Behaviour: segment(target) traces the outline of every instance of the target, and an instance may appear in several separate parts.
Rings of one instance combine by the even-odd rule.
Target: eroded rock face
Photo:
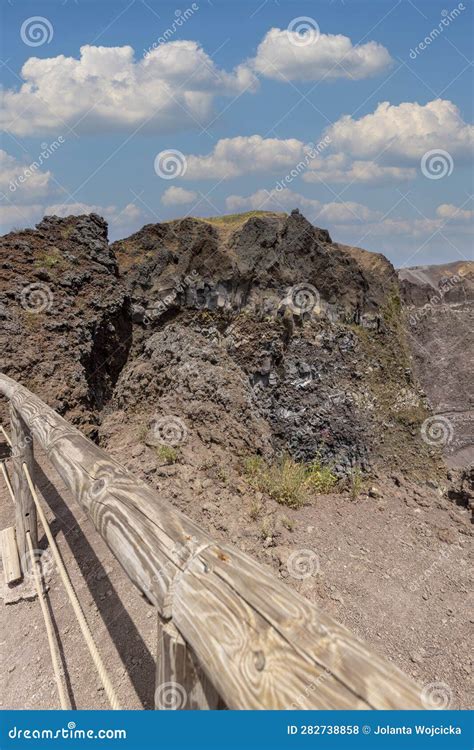
[[[403,327],[399,285],[395,270],[384,257],[333,243],[327,231],[312,226],[297,210],[290,215],[269,214],[212,221],[190,219],[145,226],[139,233],[108,246],[106,223],[96,215],[64,218],[46,217],[35,230],[11,233],[2,239],[4,280],[2,286],[3,370],[32,389],[66,417],[106,441],[128,426],[145,433],[156,418],[174,417],[185,425],[190,461],[216,451],[229,463],[255,454],[271,458],[286,451],[299,461],[323,460],[344,477],[356,466],[366,470],[379,464],[428,472],[437,452],[421,439],[420,428],[429,411],[413,376]],[[39,284],[39,297],[32,296],[31,285]]]
[[[126,292],[118,276],[117,262],[107,240],[107,224],[100,216],[92,215],[67,218],[47,217],[33,230],[7,234],[0,241],[2,264],[0,295],[2,325],[0,346],[2,371],[26,385],[59,412],[94,436],[97,432],[98,414],[112,392],[115,381],[127,357],[130,344],[131,324]]]
[[[271,214],[225,223],[191,219],[144,227],[140,232],[113,245],[132,300],[136,332],[134,353],[116,387],[116,407],[124,410],[131,396],[138,410],[144,386],[149,409],[142,415],[146,423],[150,410],[179,415],[195,424],[199,408],[190,419],[189,404],[198,402],[205,415],[219,396],[217,442],[231,450],[230,455],[290,453],[299,462],[318,458],[333,465],[339,475],[347,475],[356,466],[367,469],[379,460],[422,466],[429,449],[420,441],[420,419],[426,415],[424,399],[413,380],[402,329],[398,281],[395,270],[385,258],[356,249],[333,244],[327,232],[314,227],[296,210],[290,216]],[[244,439],[232,442],[229,436],[242,420],[252,428]],[[159,367],[152,369],[157,354],[150,354],[150,343],[159,341],[167,354],[161,356]],[[182,368],[192,367],[198,374],[196,381],[181,378]],[[236,407],[244,397],[250,405],[248,413]],[[223,378],[223,373],[235,373],[238,379]],[[201,388],[204,377],[208,384],[207,392]]]

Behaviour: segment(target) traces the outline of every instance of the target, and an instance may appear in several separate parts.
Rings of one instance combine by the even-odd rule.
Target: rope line
[[[3,461],[1,461],[0,464],[3,475],[8,489],[14,505],[16,504],[16,502],[12,486],[6,469],[5,465]]]
[[[112,708],[115,710],[120,710],[120,705],[116,694],[93,638],[88,624],[80,604],[76,593],[72,585],[55,540],[51,532],[49,524],[45,516],[30,475],[27,464],[23,461],[22,466],[25,475],[43,527],[48,540],[62,581],[81,630],[83,636]]]
[[[62,710],[68,710],[70,707],[67,701],[61,676],[61,670],[59,664],[55,640],[53,632],[53,627],[50,613],[46,605],[45,598],[45,593],[38,570],[39,560],[36,558],[29,529],[26,534],[35,585],[45,624],[52,663],[56,683],[61,707]]]
[[[3,434],[7,443],[11,448],[12,446],[12,442],[9,436],[2,425],[0,423],[0,430]]]

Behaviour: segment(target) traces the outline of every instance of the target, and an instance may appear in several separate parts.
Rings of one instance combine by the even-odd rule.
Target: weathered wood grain
[[[33,475],[33,438],[29,426],[11,400],[10,409],[12,452],[12,472],[11,483],[16,501],[15,506],[15,518],[16,538],[22,573],[29,571],[34,563],[30,558],[26,535],[29,531],[34,550],[38,547],[37,536],[37,517],[36,508],[21,465],[25,462]]]
[[[177,674],[189,686],[198,686],[188,660],[198,664],[227,706],[236,709],[345,709],[362,708],[385,709],[422,709],[420,690],[411,679],[356,639],[351,633],[296,593],[250,557],[226,545],[218,544],[191,520],[158,497],[152,489],[136,478],[27,390],[5,376],[0,375],[0,391],[9,398],[93,523],[131,579],[148,599],[156,605],[162,618],[172,618],[173,628],[163,628],[160,638],[165,659],[159,667],[160,683],[180,681],[163,679]]]
[[[219,706],[219,695],[196,660],[186,643],[173,623],[158,617],[158,635],[157,668],[155,694],[155,710],[192,710],[215,709]]]
[[[3,569],[5,581],[8,586],[13,584],[20,580],[22,576],[19,556],[16,542],[15,529],[13,526],[3,529],[0,533],[0,539],[2,554]]]

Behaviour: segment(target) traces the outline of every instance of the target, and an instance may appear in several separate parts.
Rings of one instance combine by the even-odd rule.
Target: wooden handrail
[[[134,476],[28,390],[7,376],[0,374],[0,392],[7,397],[26,425],[130,578],[144,595],[157,607],[160,619],[176,629],[175,643],[184,642],[198,673],[202,672],[229,709],[423,709],[420,690],[413,680],[358,640],[344,627],[279,580],[266,568],[235,548],[215,541],[188,517],[160,498],[152,488]]]

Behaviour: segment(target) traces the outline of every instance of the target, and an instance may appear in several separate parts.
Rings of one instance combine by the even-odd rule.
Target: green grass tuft
[[[271,497],[281,504],[293,508],[298,508],[308,502],[312,494],[323,494],[328,492],[337,484],[337,479],[329,467],[322,465],[318,460],[308,464],[295,462],[290,456],[284,456],[276,463],[268,464],[261,457],[253,456],[246,460],[244,468],[251,485],[260,491],[268,493]]]
[[[171,446],[164,444],[157,447],[157,454],[160,459],[164,461],[168,464],[173,464],[177,462],[179,454],[177,449]]]

